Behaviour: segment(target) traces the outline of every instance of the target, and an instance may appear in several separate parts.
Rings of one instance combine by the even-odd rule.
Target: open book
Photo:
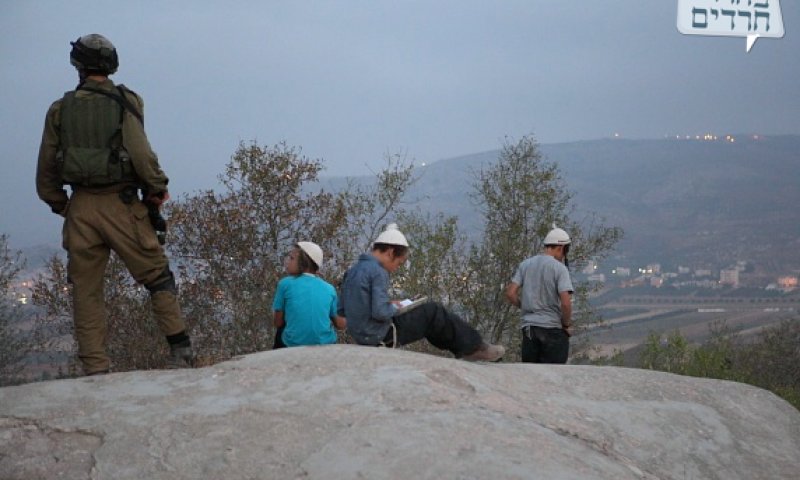
[[[405,313],[411,310],[428,301],[428,296],[422,296],[411,299],[405,299],[400,301],[400,307],[396,313],[399,314]]]

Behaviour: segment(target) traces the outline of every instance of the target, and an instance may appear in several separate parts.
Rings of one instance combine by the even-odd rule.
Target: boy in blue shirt
[[[407,260],[409,245],[405,237],[394,224],[390,224],[375,241],[371,252],[360,255],[357,262],[348,270],[342,283],[340,313],[347,317],[348,332],[358,344],[375,346],[379,345],[394,346],[407,344],[425,338],[434,346],[451,352],[458,358],[471,361],[499,361],[505,353],[503,346],[487,344],[474,328],[436,302],[428,302],[408,311],[399,311],[398,301],[390,299],[388,291],[390,273],[394,273]]]
[[[281,279],[278,283],[273,303],[274,317],[274,325],[277,329],[274,348],[308,345],[315,345],[336,343],[337,337],[334,326],[339,329],[345,329],[345,319],[337,314],[337,295],[334,287],[316,275],[323,260],[323,253],[320,247],[312,242],[298,242],[285,259],[285,268],[289,275]]]

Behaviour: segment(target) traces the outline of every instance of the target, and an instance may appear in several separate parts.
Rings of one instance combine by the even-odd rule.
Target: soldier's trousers
[[[164,336],[184,332],[185,328],[167,258],[150,223],[146,206],[136,198],[129,204],[123,203],[118,193],[107,193],[97,194],[78,190],[72,195],[63,228],[63,245],[68,253],[68,275],[73,287],[73,308],[75,332],[79,350],[78,354],[86,374],[109,370],[110,362],[106,349],[107,323],[104,296],[104,274],[111,250],[115,251],[137,282],[149,288],[152,293],[151,301],[154,317]],[[173,288],[159,289],[157,285],[169,280]]]

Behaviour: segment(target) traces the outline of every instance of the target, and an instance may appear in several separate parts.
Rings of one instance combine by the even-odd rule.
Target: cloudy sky
[[[684,36],[676,28],[677,0],[593,0],[313,1],[102,1],[7,0],[0,3],[0,125],[0,199],[3,218],[37,200],[34,190],[35,163],[45,113],[50,103],[77,84],[77,75],[69,63],[69,42],[86,33],[103,33],[116,44],[121,68],[113,78],[144,96],[148,133],[177,194],[211,187],[241,140],[301,146],[307,156],[323,159],[329,175],[368,173],[381,167],[386,153],[402,153],[420,163],[499,148],[503,138],[534,134],[542,144],[608,137],[618,133],[627,138],[657,138],[676,134],[725,133],[800,134],[800,3],[782,1],[785,36],[781,39],[762,39],[746,54],[744,38]],[[0,232],[13,234],[22,227],[0,218]],[[49,216],[44,203],[36,211]]]

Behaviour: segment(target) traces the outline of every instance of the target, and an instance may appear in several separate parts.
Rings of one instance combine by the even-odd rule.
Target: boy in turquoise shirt
[[[287,256],[285,263],[286,271],[290,274],[279,281],[273,303],[274,317],[274,324],[277,329],[275,347],[329,344],[336,343],[337,337],[334,327],[342,330],[345,326],[345,318],[337,315],[338,301],[334,287],[316,275],[323,260],[323,253],[320,247],[312,242],[298,242]]]

